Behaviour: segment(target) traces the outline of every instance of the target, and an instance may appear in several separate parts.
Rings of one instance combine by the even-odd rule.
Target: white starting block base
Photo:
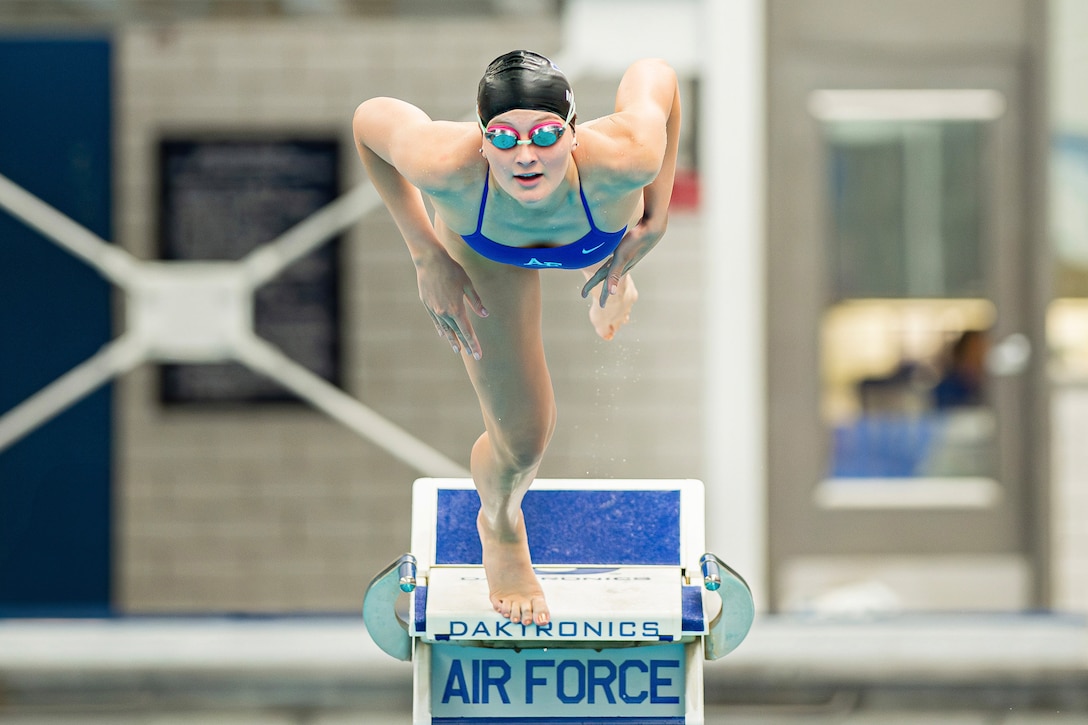
[[[377,576],[367,590],[363,611],[369,633],[379,647],[396,658],[414,660],[414,723],[634,723],[664,725],[703,723],[702,660],[722,657],[741,643],[754,618],[754,604],[744,581],[712,555],[704,553],[703,488],[699,481],[630,481],[537,480],[522,504],[535,567],[548,601],[551,619],[548,625],[524,625],[504,619],[491,608],[475,522],[480,502],[470,479],[420,479],[413,489],[412,551]],[[396,615],[397,596],[411,591],[406,619]]]

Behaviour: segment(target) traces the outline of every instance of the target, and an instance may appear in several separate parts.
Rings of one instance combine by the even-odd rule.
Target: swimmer
[[[367,99],[354,113],[353,130],[360,159],[403,236],[416,270],[419,295],[437,330],[462,357],[482,409],[485,430],[472,447],[469,467],[482,504],[477,521],[492,607],[510,621],[542,625],[551,620],[544,594],[533,568],[520,504],[537,472],[556,424],[556,406],[542,341],[540,270],[583,269],[582,298],[591,297],[590,318],[597,335],[610,340],[627,320],[638,293],[628,272],[663,238],[674,179],[681,111],[676,73],[663,61],[650,59],[633,62],[620,80],[613,114],[578,123],[573,89],[562,71],[540,54],[519,50],[500,56],[488,66],[478,86],[474,122],[436,121],[408,102],[386,97]],[[424,195],[434,207],[433,223],[426,210]]]

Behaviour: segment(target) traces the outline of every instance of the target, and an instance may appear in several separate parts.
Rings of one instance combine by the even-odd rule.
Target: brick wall
[[[314,410],[293,406],[175,409],[159,406],[156,369],[146,365],[118,383],[116,599],[121,611],[350,611],[358,608],[367,581],[381,566],[408,548],[411,483],[418,473]],[[157,245],[157,143],[162,136],[260,131],[339,137],[343,145],[346,190],[364,178],[349,135],[351,114],[360,100],[377,95],[394,95],[416,103],[436,118],[462,119],[471,109],[478,77],[488,60],[524,40],[519,22],[388,20],[323,22],[253,21],[123,27],[118,33],[118,241],[142,258],[154,258]],[[700,465],[700,283],[697,220],[676,214],[668,237],[639,270],[640,301],[631,326],[612,344],[598,340],[589,325],[578,273],[545,274],[545,337],[560,409],[559,427],[541,475],[551,477],[698,477]],[[467,466],[468,449],[483,428],[462,364],[435,335],[418,300],[414,272],[387,213],[379,209],[351,230],[343,250],[345,386],[348,392],[437,449]],[[608,111],[618,78],[598,78],[577,86],[582,119]],[[536,19],[532,46],[545,53],[558,52],[558,27]]]

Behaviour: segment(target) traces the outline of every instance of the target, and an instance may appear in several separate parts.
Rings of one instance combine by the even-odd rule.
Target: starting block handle
[[[411,593],[416,588],[417,564],[416,559],[410,554],[404,554],[398,561],[398,582],[400,590],[406,593]]]
[[[711,623],[704,642],[706,659],[716,660],[733,651],[746,637],[754,620],[755,612],[754,600],[747,584],[740,576],[713,554],[707,553],[699,560],[704,579],[704,585],[707,590],[715,593],[721,598],[721,610]]]
[[[377,646],[391,656],[402,661],[409,661],[412,656],[412,643],[406,624],[396,615],[396,601],[401,592],[411,592],[416,586],[416,558],[410,554],[405,554],[392,562],[376,575],[367,587],[363,603],[363,617],[368,633]]]
[[[708,553],[703,555],[700,560],[700,565],[704,580],[705,588],[709,591],[717,591],[721,585],[721,569],[719,560],[713,555]]]

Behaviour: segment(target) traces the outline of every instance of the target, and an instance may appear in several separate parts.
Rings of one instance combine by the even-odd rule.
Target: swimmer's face
[[[572,127],[568,126],[556,142],[549,146],[540,146],[534,143],[519,143],[508,149],[498,148],[485,139],[482,146],[484,155],[490,166],[492,175],[503,190],[514,198],[527,205],[539,202],[549,197],[565,180],[570,163],[574,134]],[[519,140],[528,140],[535,129],[564,123],[564,119],[548,111],[515,109],[497,115],[486,124],[485,129],[507,129],[514,132]]]

